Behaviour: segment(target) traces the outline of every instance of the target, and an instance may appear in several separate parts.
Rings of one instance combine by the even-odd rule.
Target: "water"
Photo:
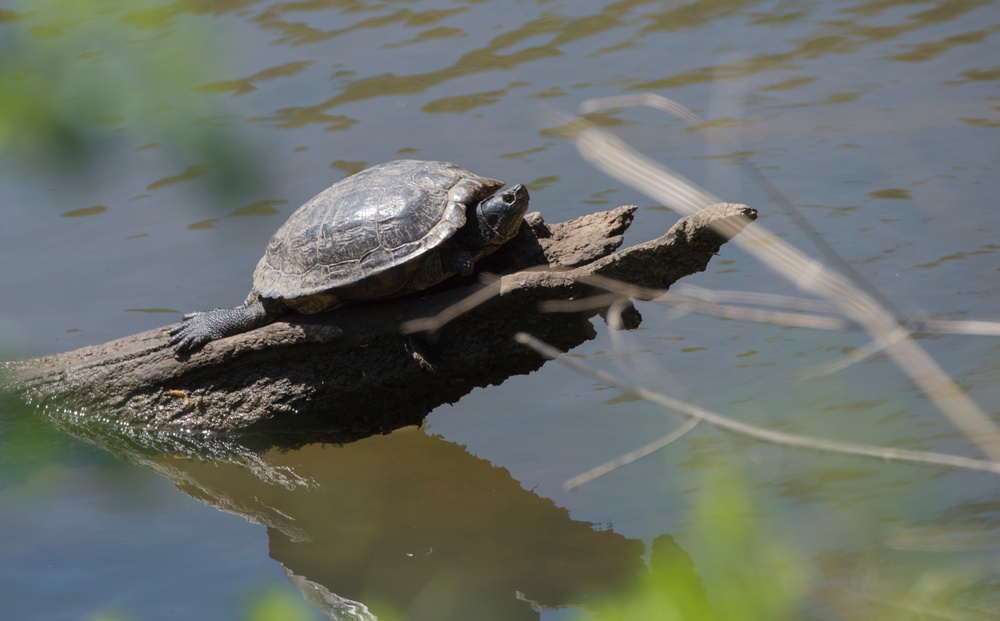
[[[39,46],[27,58],[41,74],[69,67],[53,97],[62,118],[83,122],[84,159],[59,160],[72,142],[56,140],[48,150],[36,133],[2,144],[0,250],[0,349],[6,357],[34,356],[100,342],[175,321],[181,312],[240,303],[266,240],[295,207],[348,172],[400,156],[451,160],[482,174],[529,185],[533,207],[554,222],[625,203],[641,205],[626,244],[663,233],[678,216],[587,166],[574,149],[572,114],[588,98],[649,91],[669,96],[711,119],[797,205],[836,250],[903,311],[945,318],[998,318],[998,99],[995,42],[1000,13],[994,3],[458,2],[209,2],[193,13],[181,5],[104,4],[108,19],[41,14],[0,21],[0,46],[25,36]],[[336,595],[382,615],[391,608],[413,618],[561,619],[612,594],[617,581],[640,571],[655,541],[671,537],[720,609],[736,581],[720,569],[702,518],[713,487],[737,473],[748,503],[747,538],[785,551],[803,581],[790,608],[819,618],[882,617],[876,603],[919,592],[948,610],[997,614],[998,482],[994,476],[812,453],[766,445],[701,427],[665,450],[571,493],[562,481],[676,428],[678,418],[549,363],[542,371],[473,393],[430,414],[424,428],[344,445],[268,452],[263,461],[316,482],[306,489],[267,485],[246,469],[163,457],[138,467],[48,428],[31,413],[7,411],[0,420],[0,599],[15,618],[76,619],[115,610],[141,618],[239,618],[259,590]],[[749,423],[848,441],[979,456],[890,361],[879,355],[831,376],[802,382],[797,375],[867,343],[865,337],[685,316],[645,303],[643,324],[620,353],[605,333],[573,353]],[[811,253],[810,241],[726,155],[732,147],[649,109],[602,114],[598,120],[632,145],[724,197],[756,206],[768,228]],[[1000,401],[1000,342],[996,338],[922,335],[919,341],[995,421]],[[732,244],[692,284],[709,288],[795,293]],[[966,588],[942,602],[927,596],[941,582]],[[749,550],[746,574],[777,572]],[[88,108],[88,83],[109,96]],[[147,76],[129,63],[157,57]],[[106,21],[115,35],[87,36]],[[741,568],[739,550],[726,563]]]

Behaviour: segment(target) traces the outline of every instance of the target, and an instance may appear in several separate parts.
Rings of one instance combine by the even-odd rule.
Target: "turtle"
[[[195,352],[211,341],[260,328],[291,312],[314,314],[357,303],[388,299],[422,291],[454,275],[470,275],[476,262],[516,236],[530,201],[526,186],[520,184],[508,187],[501,181],[479,176],[452,163],[437,161],[397,160],[367,168],[332,185],[297,209],[271,238],[253,274],[251,291],[242,306],[186,314],[181,323],[167,331],[176,355]]]

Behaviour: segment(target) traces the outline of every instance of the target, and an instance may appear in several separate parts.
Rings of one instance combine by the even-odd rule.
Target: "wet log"
[[[436,406],[454,402],[475,388],[499,384],[512,375],[529,373],[544,364],[542,357],[513,340],[515,333],[528,332],[566,351],[595,336],[591,320],[612,301],[608,298],[561,312],[544,312],[546,303],[582,299],[597,294],[592,277],[602,276],[647,289],[664,290],[680,278],[703,270],[722,245],[756,217],[754,209],[738,204],[718,204],[680,220],[660,238],[619,251],[623,234],[633,220],[636,207],[626,206],[549,226],[538,213],[528,215],[517,238],[479,265],[483,273],[506,273],[470,284],[448,285],[419,296],[312,316],[289,316],[265,328],[210,343],[199,353],[175,358],[162,328],[57,355],[3,363],[9,391],[40,407],[72,414],[77,425],[99,420],[130,429],[220,432],[237,431],[310,432],[366,435],[418,423]],[[640,319],[634,311],[625,317],[634,325]]]

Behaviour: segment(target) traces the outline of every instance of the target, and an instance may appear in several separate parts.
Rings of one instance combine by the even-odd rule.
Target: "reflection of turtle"
[[[265,326],[287,312],[319,313],[353,302],[390,298],[423,290],[455,274],[470,275],[474,263],[514,237],[528,206],[528,191],[522,184],[501,190],[503,182],[480,177],[451,163],[401,159],[366,169],[331,186],[297,210],[273,236],[254,273],[252,290],[243,306],[185,315],[183,323],[170,330],[170,341],[178,353],[194,351],[213,340]]]

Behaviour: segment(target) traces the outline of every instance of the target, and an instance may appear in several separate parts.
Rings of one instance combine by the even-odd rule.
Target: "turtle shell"
[[[250,298],[282,299],[293,309],[307,313],[322,312],[352,301],[383,299],[424,289],[450,275],[443,273],[437,250],[466,222],[467,208],[490,196],[505,184],[496,180],[480,177],[454,164],[432,161],[398,160],[368,168],[331,186],[295,211],[273,236],[255,270]]]

